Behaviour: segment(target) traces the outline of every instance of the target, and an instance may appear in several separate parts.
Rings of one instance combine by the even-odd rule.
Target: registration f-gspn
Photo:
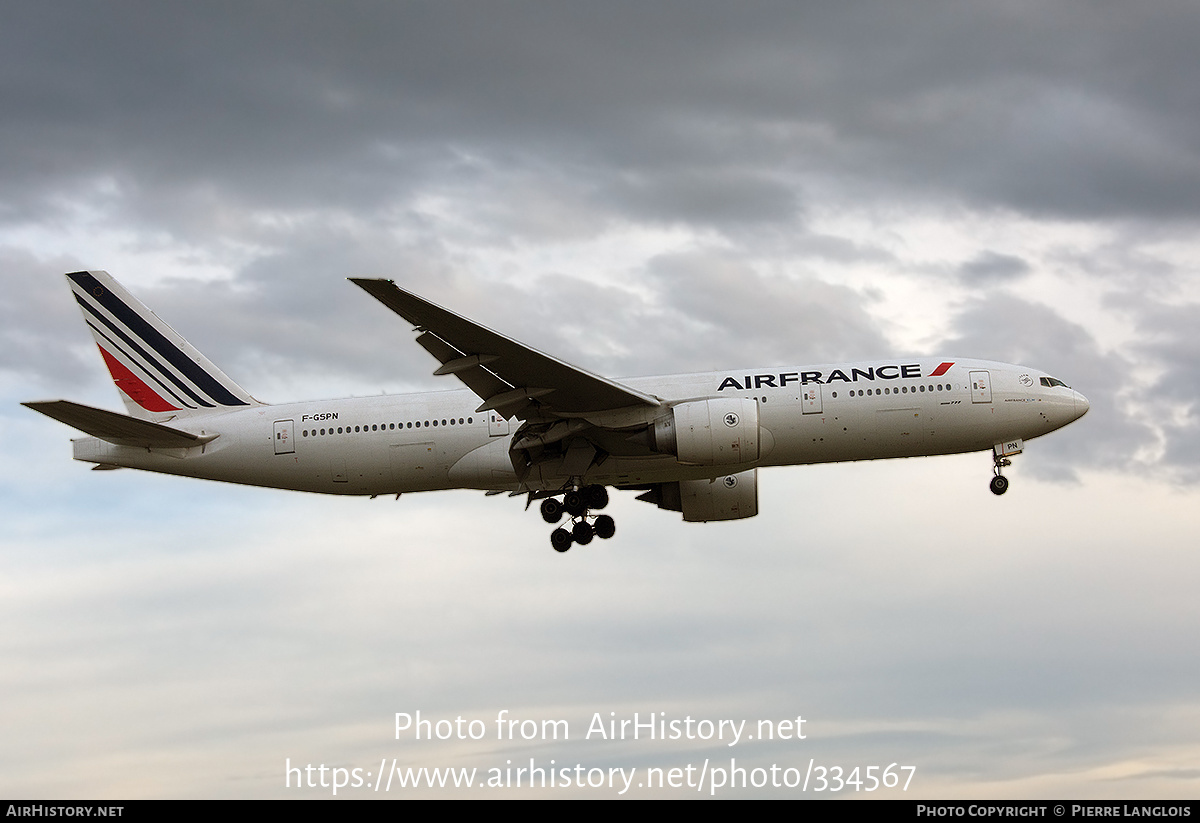
[[[351,280],[415,327],[416,341],[440,363],[434,374],[457,377],[465,390],[268,405],[253,398],[105,272],[83,270],[66,276],[129,415],[58,400],[24,404],[91,436],[73,440],[74,457],[99,469],[129,468],[258,486],[343,495],[376,495],[463,488],[527,496],[548,523],[570,522],[553,530],[550,541],[558,552],[615,534],[615,521],[604,513],[610,488],[643,492],[637,498],[680,513],[685,521],[733,520],[758,514],[757,469],[773,466],[991,451],[993,493],[1004,494],[1009,482],[1001,471],[1029,440],[1076,421],[1090,408],[1085,397],[1053,376],[1025,366],[956,358],[914,358],[610,380],[566,363],[404,291],[388,280]]]

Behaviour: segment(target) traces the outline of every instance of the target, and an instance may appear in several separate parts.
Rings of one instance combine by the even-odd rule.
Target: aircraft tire
[[[546,523],[557,523],[562,519],[563,513],[563,507],[561,502],[554,498],[546,498],[541,504],[540,509],[541,515]]]
[[[571,548],[573,541],[572,533],[564,528],[558,528],[551,533],[551,540],[552,546],[557,552],[562,553],[567,551]]]
[[[583,493],[579,491],[573,490],[568,492],[564,495],[563,502],[563,507],[571,516],[576,517],[582,516],[586,510],[586,502]]]
[[[609,501],[609,496],[606,488],[602,485],[595,484],[585,487],[583,490],[586,504],[588,509],[599,510],[605,508]]]
[[[601,515],[596,518],[593,526],[596,536],[602,539],[610,539],[615,533],[615,522],[611,516],[605,515]]]
[[[1002,495],[1008,490],[1009,484],[1009,480],[1002,475],[995,475],[990,483],[990,489],[994,495]]]
[[[581,545],[586,545],[591,542],[595,533],[591,525],[582,520],[574,524],[572,528],[571,534],[575,542]]]

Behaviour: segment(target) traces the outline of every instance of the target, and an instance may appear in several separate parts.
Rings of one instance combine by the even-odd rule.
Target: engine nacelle
[[[674,454],[681,463],[693,465],[731,465],[758,460],[760,452],[759,411],[757,402],[752,399],[729,397],[681,403],[673,407],[671,415],[656,421],[653,428],[655,449],[661,452]]]
[[[757,489],[757,468],[716,478],[657,484],[637,499],[655,504],[662,509],[682,512],[684,522],[702,522],[740,519],[755,516],[758,512]]]
[[[709,480],[692,480],[679,482],[683,520],[687,522],[702,522],[741,519],[755,516],[758,512],[757,487],[757,468]]]

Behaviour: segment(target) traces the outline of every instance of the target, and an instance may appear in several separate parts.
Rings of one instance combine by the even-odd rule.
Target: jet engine
[[[750,462],[758,459],[760,439],[758,405],[753,399],[729,397],[679,403],[673,407],[670,414],[656,421],[653,426],[653,447],[656,451],[675,455],[683,464],[721,466]]]
[[[656,504],[659,508],[681,512],[685,522],[702,522],[741,519],[754,516],[758,513],[757,496],[757,468],[712,479],[690,480],[655,485],[637,499]]]

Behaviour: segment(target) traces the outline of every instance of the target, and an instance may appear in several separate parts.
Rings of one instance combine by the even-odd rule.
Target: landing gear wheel
[[[554,498],[548,498],[542,501],[540,508],[541,514],[546,523],[557,523],[562,519],[563,513],[563,507],[561,502]]]
[[[601,485],[589,485],[583,489],[584,498],[587,508],[595,510],[599,510],[605,508],[609,501],[609,496],[606,488]]]
[[[567,492],[564,496],[563,503],[563,507],[572,517],[579,517],[583,516],[586,509],[586,502],[583,493],[577,490],[573,490]]]
[[[559,528],[551,533],[551,542],[554,549],[560,553],[565,552],[570,549],[573,542],[572,533],[564,528]]]
[[[996,475],[990,482],[990,489],[993,494],[998,495],[1002,495],[1008,490],[1009,484],[1009,480],[1002,475]]]
[[[592,541],[594,534],[593,526],[582,520],[574,524],[572,528],[571,534],[575,542],[581,545],[586,545]]]
[[[596,536],[602,539],[610,539],[615,533],[615,523],[612,517],[605,515],[599,515],[595,520],[593,527]]]

